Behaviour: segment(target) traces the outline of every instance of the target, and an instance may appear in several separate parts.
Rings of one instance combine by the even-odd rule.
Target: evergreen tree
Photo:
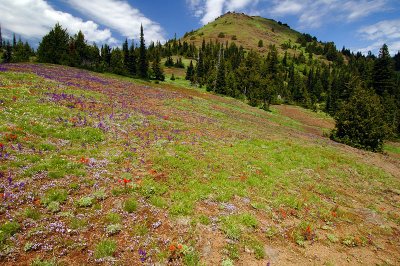
[[[67,29],[63,29],[58,22],[53,29],[46,35],[43,38],[39,45],[37,52],[39,62],[47,63],[60,64],[67,64],[69,60],[68,52],[69,50],[69,36],[66,30]]]
[[[396,71],[400,71],[400,51],[394,56],[393,60],[394,58],[395,65],[395,69]],[[1,38],[1,28],[0,30],[0,40]]]
[[[144,36],[143,30],[143,26],[141,24],[140,34],[140,38],[139,57],[139,76],[142,78],[148,78],[148,63]]]
[[[154,77],[157,80],[164,81],[165,79],[165,77],[162,70],[161,65],[161,61],[159,52],[157,51],[155,55],[155,57],[152,63],[152,69]]]
[[[192,82],[194,81],[194,68],[192,60],[191,59],[189,67],[187,68],[186,75],[185,79],[188,80]]]
[[[394,76],[392,60],[389,53],[388,47],[385,43],[380,50],[379,57],[375,62],[373,70],[373,85],[375,92],[382,97],[385,91],[391,95],[393,94],[394,90]]]
[[[15,33],[13,33],[13,47],[12,45],[13,48],[16,47],[17,44],[16,37]]]
[[[129,49],[128,67],[129,74],[133,76],[135,76],[137,73],[137,67],[136,53],[134,45],[134,44],[133,40],[132,43]]]
[[[131,72],[129,70],[129,50],[128,41],[126,37],[124,44],[123,43],[123,47],[122,49],[124,60],[123,60],[124,62],[124,66],[127,72]]]
[[[215,92],[221,94],[226,94],[225,85],[226,87],[226,81],[225,72],[226,74],[225,67],[225,63],[222,52],[220,52],[220,58],[219,62],[217,75],[215,85]]]
[[[373,151],[381,151],[383,146],[383,142],[386,137],[386,131],[382,106],[379,97],[370,91],[357,87],[348,102],[341,108],[336,117],[336,127],[332,134],[331,138],[335,140],[349,145],[355,147]]]
[[[116,48],[111,51],[110,64],[110,68],[113,73],[121,75],[126,73],[125,70],[123,62],[123,54],[120,48]]]
[[[2,36],[1,23],[0,25],[0,51],[3,47],[3,40]]]
[[[84,35],[80,30],[72,39],[71,37],[69,48],[69,53],[70,57],[69,60],[69,64],[72,66],[78,66],[76,67],[82,66],[84,62],[87,63],[87,46]]]
[[[171,55],[167,55],[169,56],[167,58],[165,64],[166,67],[170,67],[174,66],[174,64],[173,59]]]
[[[111,48],[106,44],[102,47],[101,52],[101,58],[106,68],[110,68],[111,66]]]
[[[6,43],[5,50],[5,52],[3,54],[3,63],[10,63],[12,59],[12,47],[8,40]]]
[[[204,85],[204,68],[203,53],[201,50],[199,53],[198,62],[196,66],[196,81],[200,86]]]

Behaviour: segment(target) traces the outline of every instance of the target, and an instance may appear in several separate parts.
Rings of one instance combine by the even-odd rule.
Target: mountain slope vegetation
[[[233,99],[210,94],[202,90],[164,84],[156,84],[108,74],[100,74],[62,66],[39,64],[7,64],[0,67],[0,141],[1,207],[0,217],[1,237],[0,248],[2,265],[25,263],[93,264],[97,263],[199,265],[264,265],[268,263],[285,264],[398,264],[400,175],[398,144],[388,143],[388,155],[363,152],[334,142],[323,136],[325,131],[333,127],[333,120],[328,116],[292,106],[271,107],[272,112],[266,112]]]

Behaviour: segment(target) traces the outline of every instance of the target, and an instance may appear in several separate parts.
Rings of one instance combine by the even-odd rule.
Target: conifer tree
[[[124,44],[123,43],[123,47],[122,49],[124,60],[123,60],[124,62],[124,66],[127,72],[131,72],[129,70],[129,50],[128,41],[126,37]]]
[[[196,80],[197,82],[200,86],[204,85],[204,66],[203,55],[203,51],[200,51],[199,53],[198,62],[196,68]]]
[[[396,71],[400,71],[400,51],[393,57],[395,64],[395,69]],[[0,32],[0,40],[1,38],[1,30]]]
[[[192,60],[191,60],[188,68],[187,69],[186,75],[185,79],[193,82],[194,80],[194,68]]]
[[[121,50],[117,47],[111,51],[110,64],[110,68],[113,73],[121,75],[125,73],[125,70],[123,62],[123,54]]]
[[[143,27],[141,24],[140,34],[140,38],[139,57],[139,63],[138,61],[139,67],[139,76],[142,78],[148,78],[148,68],[147,53],[145,43],[144,35],[143,31]]]
[[[225,88],[226,84],[225,69],[225,62],[223,54],[223,51],[220,51],[219,59],[218,70],[216,79],[215,84],[215,92],[219,93],[220,94],[226,94]]]
[[[371,91],[365,90],[360,87],[357,87],[347,103],[341,108],[336,117],[336,128],[333,132],[331,138],[335,140],[357,148],[361,148],[373,151],[381,151],[383,146],[383,142],[386,137],[386,131],[382,106],[379,97]]]
[[[0,51],[3,47],[3,41],[2,36],[1,23],[0,25]]]
[[[373,70],[373,85],[375,92],[382,97],[385,91],[390,94],[393,94],[394,88],[394,76],[393,69],[392,60],[389,53],[388,47],[385,43],[380,50],[379,57],[375,62]]]
[[[5,51],[3,55],[3,62],[6,63],[10,63],[12,59],[12,47],[9,41],[6,42]]]
[[[69,60],[68,56],[69,44],[69,36],[66,29],[63,29],[60,24],[57,23],[53,29],[46,35],[43,38],[39,45],[37,52],[39,62],[47,63],[60,64],[67,64]]]
[[[156,80],[164,81],[165,79],[165,77],[162,70],[161,65],[161,60],[160,55],[158,51],[156,51],[154,60],[153,60],[152,64],[152,68],[154,76]]]
[[[134,45],[134,44],[133,40],[132,43],[129,49],[129,55],[128,70],[130,75],[135,76],[137,73],[137,66],[136,53]]]
[[[11,47],[16,47],[17,44],[16,37],[15,33],[13,33],[13,46]]]

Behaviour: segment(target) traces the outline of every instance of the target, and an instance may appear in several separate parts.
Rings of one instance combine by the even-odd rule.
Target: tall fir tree
[[[163,81],[165,80],[165,77],[162,70],[161,65],[161,60],[160,55],[158,51],[156,51],[154,61],[153,59],[152,65],[152,69],[154,77],[156,80]]]
[[[196,81],[200,86],[204,85],[204,65],[203,54],[203,50],[199,51],[198,62],[196,68]]]
[[[53,29],[46,35],[43,38],[39,45],[37,52],[39,62],[47,63],[62,64],[68,64],[69,58],[68,54],[69,46],[69,40],[70,38],[67,32],[67,30],[62,28],[60,24],[57,23]]]
[[[0,49],[4,48],[3,47],[3,43],[2,34],[1,23],[0,26]]]
[[[143,31],[143,27],[141,24],[140,33],[140,38],[139,57],[139,63],[138,61],[139,67],[139,76],[142,78],[148,78],[148,65],[147,53],[145,43],[144,35]]]
[[[10,63],[12,60],[12,47],[9,41],[7,41],[6,44],[5,48],[5,52],[3,54],[3,62],[6,63]]]
[[[128,70],[130,75],[135,76],[137,73],[137,66],[136,53],[133,39],[130,47],[129,50],[129,56],[128,61],[129,59],[128,66]]]
[[[124,62],[124,66],[127,72],[131,72],[129,70],[129,50],[128,41],[126,37],[124,44],[123,43],[123,47],[122,49],[124,60],[123,60]]]
[[[383,141],[387,136],[384,119],[384,112],[379,97],[371,91],[369,91],[358,87],[353,90],[353,93],[348,102],[342,106],[335,118],[336,122],[336,128],[333,132],[331,138],[335,140],[357,148],[361,148],[373,151],[381,151],[383,147]]]
[[[390,56],[388,47],[385,43],[380,50],[379,56],[377,60],[375,61],[373,71],[373,85],[375,92],[382,97],[385,91],[389,94],[392,95],[394,91],[394,68],[392,60]]]
[[[190,81],[193,82],[194,80],[194,68],[192,60],[191,60],[186,72],[186,76],[185,79]]]
[[[225,64],[224,55],[223,51],[220,50],[219,57],[219,62],[218,66],[216,79],[215,84],[215,92],[219,93],[220,94],[226,94],[225,88],[226,86],[226,78],[225,73],[226,75]]]
[[[13,43],[12,47],[16,47],[17,43],[16,36],[14,32],[13,35]]]

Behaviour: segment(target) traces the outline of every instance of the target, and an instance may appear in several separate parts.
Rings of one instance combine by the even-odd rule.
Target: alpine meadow
[[[95,0],[90,1],[0,0],[0,265],[60,266],[69,265],[264,265],[400,265],[400,50],[400,18],[388,0],[284,1],[190,0],[171,3],[167,1]],[[336,42],[350,43],[338,49]],[[336,41],[325,41],[327,34]]]

